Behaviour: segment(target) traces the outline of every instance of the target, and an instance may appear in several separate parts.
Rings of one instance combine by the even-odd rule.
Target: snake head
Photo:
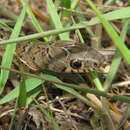
[[[99,72],[105,71],[102,69],[105,68],[107,64],[106,61],[106,56],[105,56],[96,50],[91,48],[85,52],[83,51],[78,53],[78,56],[77,53],[74,53],[70,55],[68,62],[68,69],[65,71],[70,72],[68,71],[75,72],[83,73],[86,72],[95,71],[95,70]]]

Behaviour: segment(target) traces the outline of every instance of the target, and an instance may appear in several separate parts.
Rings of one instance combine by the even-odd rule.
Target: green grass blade
[[[38,32],[42,32],[43,31],[40,24],[32,12],[27,2],[25,1],[27,0],[21,0],[23,7],[26,3],[27,7],[27,11],[26,9],[28,15],[29,15],[30,18],[34,26]]]
[[[28,80],[27,78],[25,82],[26,90],[28,93],[34,89],[41,84],[45,82],[39,79],[33,78],[28,78]],[[19,91],[19,87],[17,87],[9,93],[1,99],[0,100],[0,104],[3,104],[8,102],[16,98],[17,96],[18,98]],[[28,100],[27,102],[29,102]]]
[[[101,13],[99,10],[97,10],[93,3],[89,0],[86,0],[86,1],[89,5],[95,12],[96,14],[99,18],[104,27],[111,38],[115,44],[118,48],[122,55],[125,59],[130,66],[130,51],[129,50],[125,45],[123,41],[119,36],[115,30],[112,26]]]
[[[79,4],[80,0],[73,0],[71,4],[71,9],[74,9],[78,6],[78,2]]]
[[[100,81],[96,72],[91,72],[89,73],[90,75],[92,80],[96,87],[99,91],[104,91],[104,89]]]
[[[27,92],[25,83],[25,79],[24,76],[21,80],[19,88],[19,94],[17,102],[19,108],[24,107],[26,106],[27,94]]]
[[[105,92],[106,91],[107,91],[111,84],[111,82],[112,82],[117,71],[120,64],[121,59],[121,55],[119,51],[117,49],[115,56],[114,55],[114,60],[113,61],[110,69],[105,81],[103,87]]]
[[[130,18],[130,14],[129,16],[130,12],[130,7],[124,7],[126,8],[122,8],[114,11],[109,12],[105,14],[102,15],[106,18],[106,19],[110,21],[111,19],[111,21],[119,19],[123,19]],[[89,24],[93,24],[91,25],[95,24],[100,23],[100,19],[97,17],[93,18],[89,21]]]
[[[65,8],[70,9],[71,4],[71,0],[62,0],[61,2],[61,6]],[[71,12],[66,10],[63,10],[62,13],[62,17],[69,17],[71,14]]]
[[[57,34],[66,32],[77,29],[86,28],[88,26],[90,26],[100,23],[100,21],[98,17],[97,17],[95,18],[94,18],[88,22],[84,22],[80,24],[76,24],[70,27],[53,30],[39,33],[33,34],[26,36],[14,39],[7,40],[3,41],[0,41],[0,44],[6,44],[14,42],[20,42],[34,39],[39,38],[40,38],[52,35],[57,35]],[[125,7],[127,8],[124,8],[110,12],[103,15],[107,20],[114,20],[121,19],[130,18],[130,7]]]
[[[5,27],[9,27],[5,22],[1,21],[0,20],[0,24]]]
[[[68,87],[64,85],[61,85],[55,84],[57,87],[63,90],[68,92],[74,96],[78,98],[82,101],[86,103],[87,104],[92,104],[88,101],[90,100],[86,100],[88,99],[86,98],[80,94],[75,90],[72,88]],[[58,78],[54,76],[51,76],[45,74],[44,75],[47,79],[48,77],[49,76],[50,79],[54,81],[58,81],[61,82]]]
[[[82,101],[87,104],[91,105],[90,101],[88,100],[86,100],[88,99],[83,96],[78,92],[72,88],[71,88],[66,85],[62,85],[54,84],[58,87],[56,88],[59,88],[69,93]],[[44,75],[45,77],[54,81],[58,81],[61,82],[57,77],[45,74]],[[49,76],[49,77],[48,78],[48,76]]]
[[[106,97],[111,99],[116,100],[122,101],[128,103],[130,103],[130,98],[126,96],[111,95],[111,94],[104,92],[88,88],[88,87],[77,86],[77,85],[65,83],[58,80],[57,82],[57,79],[56,80],[52,80],[52,77],[57,78],[56,77],[45,74],[41,76],[38,76],[33,74],[21,73],[27,76],[35,77],[32,79],[31,77],[30,86],[29,84],[25,85],[27,86],[27,90],[28,92],[31,88],[32,91],[32,87],[35,88],[38,86],[37,83],[38,85],[37,81],[38,83],[39,81],[39,86],[43,81],[47,81],[57,84],[61,85],[67,88],[68,87],[78,90],[82,91],[84,94],[89,93],[96,94],[94,95]],[[11,92],[8,94],[8,99],[7,97],[7,96],[6,96],[0,100],[0,104],[3,104],[9,101],[10,101],[11,97],[10,99],[11,95],[13,100],[15,96],[16,98],[18,95],[18,89],[17,87],[14,91],[17,93],[12,92],[11,94]],[[37,86],[31,86],[34,85],[34,81],[36,83],[35,85]],[[18,71],[14,71],[17,72],[18,74]],[[14,72],[13,69],[12,71]],[[38,79],[40,80],[37,80]]]
[[[27,93],[27,99],[26,106],[28,106],[31,102],[35,101],[33,99],[37,97],[37,95],[38,97],[40,93],[44,91],[42,85],[41,87],[42,82],[39,87],[37,83],[36,86],[36,87]]]
[[[20,42],[34,39],[38,38],[47,37],[45,36],[55,35],[61,33],[62,33],[73,30],[82,28],[86,28],[86,26],[89,26],[94,25],[100,23],[100,22],[99,18],[95,17],[97,18],[94,18],[88,22],[84,22],[81,24],[76,24],[70,27],[66,28],[53,30],[39,33],[33,34],[26,36],[14,39],[7,40],[1,41],[0,40],[0,44],[6,44],[16,42]],[[130,18],[130,7],[127,7],[122,9],[114,11],[113,11],[103,15],[107,20],[112,20],[121,19]],[[118,13],[118,17],[116,17],[117,15]],[[120,14],[122,15],[119,15]]]
[[[32,12],[29,6],[29,5],[26,0],[21,0],[23,6],[27,5],[27,7],[26,11],[29,16],[29,18],[30,18],[32,23],[38,32],[43,32],[43,30],[39,22],[36,18],[34,14]],[[35,97],[43,90],[39,89],[38,85],[39,87],[39,82],[36,86],[35,82],[34,84],[31,84],[33,85],[29,87],[31,87],[35,86],[36,87],[35,90],[32,90],[28,93],[29,97],[26,97],[25,100],[27,100],[27,104],[29,104],[32,100],[31,96],[32,97]],[[43,40],[48,41],[48,38],[46,37],[43,38],[45,39]]]
[[[60,21],[60,19],[57,13],[57,11],[54,4],[53,4],[52,0],[46,0],[48,8],[48,9],[50,15],[55,28],[58,29],[62,29],[63,27]],[[61,40],[69,40],[69,33],[62,33],[64,34],[59,34]]]
[[[75,97],[79,99],[86,104],[91,106],[91,102],[86,98],[83,96],[77,91],[72,88],[61,85],[56,85],[58,89],[59,88],[69,93]]]
[[[13,55],[16,47],[16,43],[15,43],[11,45],[7,45],[6,50],[2,59],[2,66],[9,67],[9,69],[12,63],[13,57]],[[17,21],[13,31],[10,38],[12,39],[18,37],[19,34],[22,26],[23,24],[24,19],[26,10],[26,6],[25,5]],[[1,94],[3,90],[9,75],[9,71],[3,70],[1,70],[0,79],[0,94]]]
[[[115,55],[110,69],[105,81],[103,87],[106,92],[110,86],[110,85],[112,82],[114,78],[114,76],[115,76],[120,64],[121,60],[121,55],[119,51],[117,50]],[[124,25],[123,23],[123,28],[121,32],[121,36],[123,40],[124,41],[126,33],[127,33],[127,29],[129,24],[129,20],[125,20]]]
[[[29,15],[30,18],[34,26],[38,32],[43,32],[43,30],[39,22],[36,18],[34,14],[32,12],[27,2],[25,1],[27,0],[21,0],[23,6],[26,5],[27,5],[27,10],[26,10],[28,15]],[[46,37],[43,39],[46,41],[48,41],[48,38]]]

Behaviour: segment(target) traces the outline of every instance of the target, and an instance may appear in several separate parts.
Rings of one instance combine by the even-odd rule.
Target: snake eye
[[[77,60],[71,60],[70,62],[70,66],[74,69],[78,69],[82,66],[81,61],[80,61],[76,59]]]

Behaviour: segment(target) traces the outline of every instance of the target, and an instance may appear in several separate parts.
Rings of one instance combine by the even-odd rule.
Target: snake
[[[42,71],[46,70],[58,72],[67,72],[81,73],[93,71],[97,70],[98,71],[102,71],[102,68],[106,66],[106,57],[98,50],[87,45],[72,41],[64,41],[60,40],[58,41],[42,42],[38,41],[37,43],[27,42],[22,43],[17,45],[16,52],[17,57],[19,58],[21,62],[22,62],[26,65],[31,69],[35,71]]]

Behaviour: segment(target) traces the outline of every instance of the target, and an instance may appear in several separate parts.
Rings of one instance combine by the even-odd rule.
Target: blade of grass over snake
[[[47,1],[48,7],[52,8],[51,9],[50,13],[53,17],[54,15],[53,20],[54,25],[56,25],[56,29],[57,27],[58,29],[60,24],[62,26],[60,22],[59,16],[58,15],[56,10],[52,1]],[[30,8],[29,7],[28,5],[27,12],[31,19],[33,24],[34,24],[35,27],[38,32],[41,32],[42,30],[42,29],[39,23],[33,14]],[[65,35],[65,33],[64,34],[60,34],[61,37],[59,37],[63,39],[61,40],[68,40],[69,39],[69,35],[68,34],[70,33],[66,33],[68,35]],[[27,4],[26,0],[22,0],[22,3],[23,5]],[[46,41],[49,41],[47,40],[49,39],[45,38]],[[59,19],[59,22],[56,21],[58,21]],[[51,3],[48,3],[49,2]]]
[[[56,29],[63,28],[62,23],[61,24],[60,19],[57,13],[56,7],[55,6],[52,1],[52,0],[47,1],[49,0],[45,1],[47,2],[48,10],[51,17],[53,23]],[[67,32],[65,33],[59,34],[60,39],[63,40],[69,40],[69,33]],[[81,95],[79,94],[78,93],[77,91],[77,94],[78,95]],[[56,86],[61,87],[59,85]],[[69,89],[68,86],[67,89]],[[69,90],[68,92],[70,92]]]
[[[71,88],[79,90],[83,92],[84,93],[90,93],[94,94],[98,96],[101,96],[109,98],[113,100],[118,100],[123,102],[130,103],[130,98],[126,96],[111,95],[111,94],[104,92],[88,88],[89,87],[84,87],[77,85],[66,83],[60,81],[60,82],[56,80],[52,80],[52,78],[51,78],[52,76],[52,75],[49,75],[50,77],[49,79],[47,74],[46,76],[46,74],[45,74],[41,76],[36,75],[24,72],[20,72],[14,69],[12,69],[5,67],[0,66],[0,68],[6,70],[14,72],[20,74],[35,78],[36,78],[42,81],[48,81],[56,84],[63,85],[64,87],[68,86],[66,87],[71,87]],[[3,102],[1,103],[2,98],[0,101],[0,104],[3,104]],[[8,98],[9,100],[9,97]]]
[[[11,64],[12,64],[13,56],[16,46],[16,43],[15,43],[11,45],[7,45],[6,50],[4,54],[2,60],[2,64],[1,62],[2,66],[4,66],[10,68]],[[19,34],[22,26],[23,25],[23,21],[25,16],[26,9],[26,5],[25,5],[17,21],[13,31],[10,37],[12,39],[18,37]],[[5,70],[1,70],[0,77],[0,94],[1,94],[3,90],[9,75],[9,71]]]
[[[60,19],[57,13],[56,7],[55,6],[52,1],[53,0],[46,0],[49,13],[51,17],[53,23],[56,29],[62,29],[63,27],[60,21]],[[60,34],[59,35],[61,40],[69,40],[69,34],[67,31],[66,33]]]
[[[101,13],[100,11],[96,9],[95,5],[89,0],[86,0],[86,4],[87,2],[88,4],[94,11],[99,18],[104,27],[111,38],[115,44],[118,48],[122,55],[125,59],[130,66],[130,52],[126,46],[125,45],[123,41],[112,26],[107,20]]]

